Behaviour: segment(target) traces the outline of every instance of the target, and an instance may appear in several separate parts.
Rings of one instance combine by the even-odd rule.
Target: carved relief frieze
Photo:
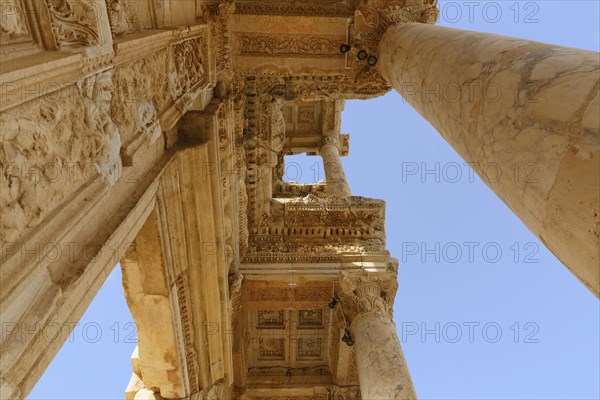
[[[122,171],[119,151],[121,146],[120,131],[110,112],[111,97],[114,90],[111,71],[89,77],[65,88],[27,102],[25,106],[12,108],[0,114],[0,150],[3,176],[0,182],[0,208],[2,215],[0,219],[0,235],[7,241],[16,240],[26,229],[34,227],[63,200],[82,187],[104,181],[110,185],[117,180]]]
[[[192,392],[198,391],[200,387],[199,367],[196,352],[194,348],[194,337],[193,316],[190,301],[189,303],[188,285],[186,273],[179,273],[175,280],[176,299],[179,310],[180,323],[185,353],[185,361],[189,385]]]
[[[378,240],[368,241],[358,241],[354,244],[334,243],[329,244],[325,243],[287,243],[283,240],[271,240],[265,237],[256,237],[252,236],[250,242],[249,249],[243,261],[247,263],[283,263],[306,262],[314,263],[331,262],[339,262],[342,255],[347,254],[356,254],[360,255],[385,251],[385,246]]]
[[[124,165],[132,165],[135,153],[144,146],[152,144],[162,136],[162,127],[160,123],[160,116],[165,111],[172,100],[169,88],[168,61],[169,57],[168,49],[162,49],[134,62],[120,65],[114,68],[114,89],[111,104],[111,114],[119,126],[124,144],[122,154]]]
[[[193,38],[184,40],[174,44],[173,49],[173,64],[170,75],[172,87],[173,98],[177,99],[186,93],[193,91],[202,86],[208,82],[208,50],[206,40],[203,36],[198,36]]]
[[[235,252],[237,252],[236,245],[237,234],[234,230],[234,220],[238,218],[236,205],[234,204],[237,200],[236,184],[237,174],[234,161],[235,157],[235,149],[233,144],[234,134],[232,131],[234,124],[232,120],[234,115],[232,108],[233,102],[228,99],[220,102],[217,110],[216,133],[219,145],[219,155],[221,184],[220,187],[223,206],[223,224],[225,247],[226,261],[230,270],[232,267],[232,262],[237,258]]]
[[[229,275],[229,299],[231,314],[233,319],[237,318],[239,311],[241,311],[241,289],[243,281],[243,274],[235,274]]]
[[[341,57],[339,50],[339,46],[343,39],[338,36],[332,35],[316,35],[284,34],[276,33],[272,34],[252,33],[238,33],[238,39],[240,42],[240,54],[244,56],[263,57],[288,57],[292,58],[299,57],[317,58],[324,57]]]
[[[138,7],[143,6],[141,2],[134,0],[130,3],[131,0],[106,0],[106,4],[107,8],[110,26],[113,37],[118,37],[127,34],[138,32],[141,30],[137,16],[139,11]]]
[[[248,377],[258,377],[281,376],[320,376],[329,375],[330,373],[329,369],[324,366],[318,366],[316,367],[297,368],[277,367],[254,367],[248,369]]]
[[[206,8],[205,13],[209,18],[211,37],[211,41],[215,55],[217,75],[222,74],[226,76],[231,74],[231,54],[230,31],[231,17],[235,9],[235,4],[223,2],[219,4],[209,4]]]
[[[121,137],[118,127],[112,119],[110,110],[113,88],[112,71],[108,71],[86,78],[78,82],[77,86],[83,98],[85,111],[84,118],[85,123],[93,135],[93,139],[89,142],[89,146],[86,150],[89,158],[94,159],[97,172],[111,185],[119,179],[122,169],[120,154],[121,144]]]
[[[331,390],[331,396],[330,400],[361,400],[360,388],[356,386],[345,387],[333,386]]]
[[[2,18],[0,18],[0,44],[5,45],[31,39],[29,28],[27,24],[26,13],[22,0],[3,0],[1,8],[2,14]]]
[[[332,4],[322,3],[285,2],[249,1],[244,1],[240,2],[236,2],[235,10],[236,14],[282,16],[296,16],[319,17],[348,17],[352,15],[352,10],[345,2]]]
[[[156,109],[152,101],[145,100],[137,101],[136,111],[137,127],[136,136],[144,137],[149,143],[154,143],[161,135],[161,129]]]
[[[328,286],[305,286],[292,288],[290,287],[272,287],[267,288],[259,287],[254,287],[244,288],[242,294],[242,298],[244,302],[259,301],[325,301],[330,302],[332,293],[331,290],[331,286],[327,285]]]
[[[91,46],[100,44],[100,35],[98,23],[100,12],[98,5],[94,2],[83,0],[42,0],[45,2],[57,47],[72,47]]]
[[[284,226],[289,228],[298,227],[327,227],[331,229],[346,227],[354,231],[361,236],[369,235],[373,237],[384,236],[385,222],[385,205],[384,201],[354,196],[345,198],[330,197],[326,198],[321,198],[311,195],[301,198],[284,202]]]
[[[303,198],[309,195],[311,195],[322,198],[327,196],[325,183],[309,184],[302,184],[289,182],[285,182],[280,180],[275,183],[273,198]]]
[[[351,70],[348,75],[308,76],[287,77],[272,75],[261,75],[255,77],[257,92],[262,95],[268,94],[281,97],[287,101],[307,101],[345,99],[367,99],[381,96],[388,92],[391,88],[386,82],[375,76],[376,71],[372,68],[364,72],[370,79],[356,79],[356,73]]]

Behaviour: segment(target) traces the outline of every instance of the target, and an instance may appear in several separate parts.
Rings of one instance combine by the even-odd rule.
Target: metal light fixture
[[[344,54],[349,52],[351,50],[351,46],[347,44],[344,44],[340,45],[340,52]]]
[[[338,299],[335,297],[334,296],[332,300],[328,305],[328,306],[330,309],[334,309],[336,306],[338,302]]]
[[[341,340],[345,343],[350,347],[353,346],[354,343],[349,329],[346,328],[345,331],[344,335]]]

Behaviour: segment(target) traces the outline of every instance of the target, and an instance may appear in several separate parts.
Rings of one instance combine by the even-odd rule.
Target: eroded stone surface
[[[597,110],[600,106],[598,72],[600,68],[597,53],[500,36],[417,24],[403,24],[390,27],[379,45],[379,70],[419,113],[431,123],[488,185],[569,269],[597,296],[600,292],[600,214],[600,178],[598,174],[600,135]]]

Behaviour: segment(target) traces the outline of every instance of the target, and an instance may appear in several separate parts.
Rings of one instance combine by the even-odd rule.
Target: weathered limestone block
[[[125,145],[122,153],[125,165],[132,165],[135,152],[145,144],[151,144],[159,138],[162,132],[159,117],[166,110],[172,99],[169,93],[169,71],[168,67],[169,59],[168,49],[161,49],[140,60],[115,67],[114,72],[114,92],[111,104],[111,112],[115,122],[119,124],[122,134],[122,140]]]
[[[158,230],[156,212],[153,212],[146,221],[121,263],[123,274],[123,287],[128,305],[137,324],[138,338],[138,357],[136,362],[145,387],[161,393],[165,398],[181,398],[187,395],[182,375],[183,371],[179,360],[177,344],[177,334],[174,328],[173,314],[171,309],[170,290],[166,275]]]
[[[2,243],[0,271],[0,305],[3,326],[13,326],[12,330],[4,335],[0,344],[0,367],[3,383],[2,398],[25,398],[62,345],[125,250],[127,243],[131,242],[153,206],[156,187],[154,180],[170,156],[163,156],[163,146],[148,151],[146,163],[140,165],[135,180],[126,182],[122,179],[110,187],[99,181],[75,192],[65,206],[56,209],[51,213],[52,223],[43,222],[19,242]],[[48,330],[57,334],[48,339]],[[125,169],[126,176],[131,176],[131,169]]]
[[[103,180],[110,186],[117,181],[122,171],[119,153],[121,142],[119,129],[112,119],[109,108],[112,88],[111,73],[105,72],[80,81],[77,85],[31,101],[20,107],[16,107],[0,114],[2,129],[0,133],[0,165],[2,173],[0,184],[0,236],[7,242],[17,241],[28,229],[33,228],[80,186]]]
[[[598,171],[600,160],[599,88],[598,73],[600,67],[597,53],[501,36],[419,24],[399,24],[389,28],[380,42],[378,70],[419,113],[435,127],[455,150],[468,162],[490,187],[543,243],[596,295],[600,294],[600,179]]]

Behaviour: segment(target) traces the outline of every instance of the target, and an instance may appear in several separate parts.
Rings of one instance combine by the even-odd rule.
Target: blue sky
[[[343,160],[353,194],[386,200],[388,248],[400,261],[398,294],[395,305],[395,320],[417,393],[423,399],[600,399],[600,308],[598,300],[537,240],[483,182],[472,176],[468,168],[433,128],[394,92],[379,99],[347,102],[343,118],[343,131],[351,134],[350,156]],[[29,399],[121,399],[131,373],[130,356],[135,344],[129,313],[122,293],[120,270],[116,267],[67,342],[30,395]],[[595,1],[536,1],[456,2],[442,1],[440,25],[518,37],[596,51],[600,50],[599,3]],[[293,159],[303,173],[302,181],[311,181],[323,178],[314,174],[318,158],[300,157]],[[425,171],[439,171],[439,180],[434,173],[421,174]]]

